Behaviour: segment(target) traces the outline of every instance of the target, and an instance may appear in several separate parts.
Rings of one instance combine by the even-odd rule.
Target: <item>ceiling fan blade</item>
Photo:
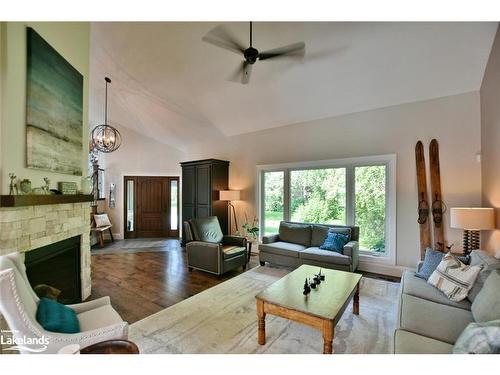
[[[305,42],[300,42],[289,45],[260,53],[259,54],[259,60],[264,60],[272,58],[283,57],[294,57],[303,58],[305,53]]]
[[[240,83],[242,82],[243,73],[245,68],[245,60],[238,65],[238,66],[228,78],[229,81]]]
[[[239,54],[243,54],[246,49],[244,45],[237,40],[236,40],[221,24],[208,32],[202,39],[204,41],[224,49],[226,49]]]
[[[242,82],[244,84],[248,84],[252,70],[253,64],[251,64],[245,61],[243,65],[243,69]]]

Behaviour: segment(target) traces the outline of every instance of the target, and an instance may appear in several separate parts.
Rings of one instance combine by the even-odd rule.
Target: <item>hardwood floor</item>
[[[186,254],[177,240],[159,241],[151,240],[152,246],[157,246],[159,242],[162,247],[148,247],[148,240],[122,240],[114,243],[107,248],[93,250],[92,261],[92,294],[89,300],[105,296],[110,296],[112,304],[119,314],[129,323],[133,323],[229,279],[243,272],[241,268],[225,274],[220,280],[214,275],[199,271],[188,272]],[[252,268],[258,265],[257,255],[252,255],[248,268]],[[136,248],[141,248],[140,253]]]

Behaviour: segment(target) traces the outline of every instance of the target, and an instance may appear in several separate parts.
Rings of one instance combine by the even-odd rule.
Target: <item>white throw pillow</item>
[[[429,283],[437,288],[445,294],[452,301],[458,302],[466,298],[469,291],[472,287],[481,269],[479,266],[471,266],[463,264],[461,261],[454,256],[448,253],[444,257],[436,269],[431,275],[428,280]]]
[[[112,225],[109,219],[107,214],[97,214],[93,216],[95,221],[96,227],[110,226]]]

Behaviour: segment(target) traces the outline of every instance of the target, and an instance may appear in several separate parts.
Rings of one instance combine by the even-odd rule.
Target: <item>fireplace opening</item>
[[[81,293],[80,236],[76,236],[71,238],[30,251],[25,254],[25,262],[28,279],[33,288],[42,285],[47,285],[61,291],[57,299],[61,303],[68,304],[81,302]]]

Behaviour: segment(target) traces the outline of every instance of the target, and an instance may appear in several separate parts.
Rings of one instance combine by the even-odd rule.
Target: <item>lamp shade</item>
[[[450,225],[452,228],[456,228],[468,230],[480,230],[495,229],[494,216],[494,208],[451,208],[450,213]]]
[[[221,190],[219,196],[219,200],[224,201],[231,201],[240,200],[240,191],[236,190]]]

